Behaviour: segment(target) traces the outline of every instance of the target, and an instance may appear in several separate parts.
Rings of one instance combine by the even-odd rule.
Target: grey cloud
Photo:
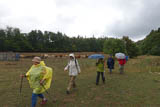
[[[55,0],[56,6],[56,8],[61,10],[66,9],[62,7],[64,7],[73,9],[76,7],[80,8],[79,11],[80,9],[83,15],[83,7],[84,9],[88,9],[87,12],[90,13],[98,12],[98,11],[103,13],[106,14],[105,11],[106,7],[109,7],[114,9],[117,10],[123,14],[122,17],[125,19],[118,19],[114,21],[111,25],[107,25],[106,29],[103,34],[100,32],[97,33],[108,36],[113,36],[118,37],[125,36],[129,36],[134,39],[140,38],[147,34],[153,29],[157,29],[160,25],[160,16],[159,12],[160,8],[160,0]],[[38,22],[37,18],[33,18],[28,16],[26,16],[20,19],[13,18],[9,18],[6,22],[7,17],[12,16],[11,11],[9,7],[6,7],[0,4],[0,27],[5,24],[8,24],[14,27],[14,25],[19,26],[17,27],[23,28],[23,31],[29,31],[29,30],[37,28],[38,24],[42,22]],[[74,11],[70,17],[70,11],[66,10],[67,14],[67,15],[63,14],[63,12],[59,14],[56,18],[56,22],[52,25],[48,25],[49,29],[53,30],[55,29],[61,31],[65,33],[72,30],[70,28],[74,22],[78,21],[76,20],[78,16],[76,13],[74,18]],[[21,23],[18,23],[16,22],[20,22]],[[109,12],[108,15],[110,14]],[[105,19],[104,22],[105,24]]]
[[[142,2],[143,6],[140,11],[137,11],[137,14],[128,13],[125,15],[130,15],[135,18],[129,19],[130,17],[128,19],[124,20],[115,21],[110,27],[109,30],[107,28],[106,31],[103,33],[116,36],[128,36],[134,39],[141,38],[145,35],[145,36],[153,29],[158,29],[156,28],[160,27],[160,16],[159,12],[160,8],[160,1],[157,0],[153,1],[149,1],[143,0]],[[129,22],[126,20],[130,20]]]

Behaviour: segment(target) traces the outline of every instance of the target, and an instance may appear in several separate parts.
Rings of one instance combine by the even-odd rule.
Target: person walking
[[[114,69],[114,59],[113,59],[111,54],[110,54],[108,59],[107,60],[107,64],[110,74],[112,74],[112,69]]]
[[[78,73],[79,75],[81,71],[80,68],[78,61],[75,57],[76,56],[72,53],[70,54],[69,55],[70,59],[67,65],[64,69],[64,71],[69,71],[69,76],[70,78],[66,93],[69,94],[70,94],[71,89],[72,87],[75,88],[76,86],[76,81],[75,83],[76,78],[78,75]]]
[[[105,71],[104,70],[105,66],[103,58],[99,58],[97,64],[96,62],[97,70],[97,74],[96,81],[96,85],[100,84],[99,83],[100,75],[101,75],[103,83],[105,83],[105,78],[104,73]]]
[[[51,84],[52,78],[52,68],[45,66],[45,64],[43,60],[42,62],[40,57],[34,57],[32,60],[33,64],[29,70],[25,75],[21,75],[22,78],[25,77],[29,80],[30,87],[33,89],[32,96],[32,106],[30,107],[36,107],[37,97],[39,97],[43,100],[41,102],[42,106],[44,104],[46,104],[47,100],[42,93],[43,93],[48,89],[49,89]]]
[[[118,59],[119,65],[119,70],[120,74],[123,74],[124,72],[124,66],[126,62],[126,59]]]

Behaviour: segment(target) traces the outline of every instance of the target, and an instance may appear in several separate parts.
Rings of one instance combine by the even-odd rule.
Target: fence
[[[20,57],[20,54],[19,53],[9,52],[0,52],[0,61],[19,61]]]

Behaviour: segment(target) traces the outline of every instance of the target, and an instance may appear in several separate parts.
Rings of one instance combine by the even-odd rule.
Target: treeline
[[[68,37],[67,35],[60,33],[62,32],[53,33],[55,32],[45,31],[43,32],[39,30],[32,30],[31,32],[27,33],[21,33],[20,29],[16,28],[8,27],[5,29],[0,29],[0,52],[12,51],[15,52],[103,52],[107,54],[114,54],[117,52],[123,52],[131,57],[135,57],[139,55],[160,55],[160,28],[157,30],[152,30],[150,34],[146,36],[147,37],[143,40],[136,42],[132,41],[128,36],[125,36],[121,39],[103,37],[105,38],[95,38],[94,36],[90,38],[85,38],[80,36],[76,37]]]
[[[156,29],[158,30],[152,30],[144,39],[137,42],[133,42],[129,37],[125,36],[121,39],[109,38],[105,40],[104,45],[104,52],[106,53],[110,53],[123,52],[131,57],[135,57],[139,55],[155,55],[160,56],[160,28]]]
[[[104,49],[103,47],[104,53],[110,54],[114,54],[113,55],[116,53],[120,52],[124,53],[130,57],[131,58],[135,57],[141,54],[140,51],[139,47],[137,46],[135,42],[134,43],[131,39],[130,40],[128,36],[123,36],[123,38],[121,39],[113,38],[109,38],[105,40],[104,45]]]
[[[152,30],[149,35],[147,35],[145,39],[137,42],[137,44],[140,49],[142,55],[156,55],[160,56],[160,28],[157,29],[159,30]]]
[[[16,28],[8,27],[5,29],[0,29],[0,51],[7,51],[26,52],[99,52],[103,51],[103,46],[105,39],[106,38],[100,38],[96,39],[95,37],[89,38],[84,38],[79,36],[77,37],[73,37],[71,38],[66,35],[61,33],[61,32],[54,33],[54,32],[45,31],[43,32],[39,30],[32,30],[31,32],[27,33],[21,33],[20,29]]]

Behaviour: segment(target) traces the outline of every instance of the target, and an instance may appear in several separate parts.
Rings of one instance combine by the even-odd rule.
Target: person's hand
[[[21,74],[20,76],[21,78],[25,77],[25,75]]]
[[[67,68],[65,68],[64,71],[67,71]]]
[[[42,84],[43,86],[44,80],[43,78],[40,82],[41,86]]]

